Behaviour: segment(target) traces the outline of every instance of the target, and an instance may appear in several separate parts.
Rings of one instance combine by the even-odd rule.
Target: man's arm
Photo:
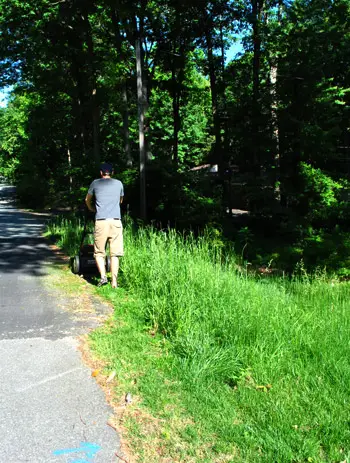
[[[96,208],[95,207],[92,203],[92,201],[93,195],[92,195],[88,193],[85,199],[85,202],[88,209],[92,212],[96,212]]]
[[[124,187],[122,183],[120,182],[121,187],[120,194],[120,204],[122,204],[124,196]]]

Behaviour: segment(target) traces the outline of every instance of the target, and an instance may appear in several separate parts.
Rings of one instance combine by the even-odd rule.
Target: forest
[[[0,110],[0,174],[16,185],[19,200],[25,207],[81,210],[88,186],[98,174],[100,162],[112,162],[116,175],[124,184],[126,193],[124,211],[139,223],[152,223],[158,228],[174,227],[199,234],[206,228],[222,246],[235,251],[245,264],[268,270],[276,268],[291,272],[300,261],[308,269],[324,268],[346,279],[350,274],[349,196],[350,192],[350,0],[336,0],[119,0],[0,0],[0,88],[10,89],[7,105]]]

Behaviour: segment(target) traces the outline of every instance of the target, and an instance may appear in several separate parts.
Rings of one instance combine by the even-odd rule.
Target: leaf
[[[109,383],[114,379],[116,375],[116,371],[112,371],[108,378],[106,382]]]

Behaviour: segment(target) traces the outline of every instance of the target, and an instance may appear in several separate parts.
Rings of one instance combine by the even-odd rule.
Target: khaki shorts
[[[95,222],[94,239],[94,257],[105,257],[106,253],[106,245],[108,241],[110,245],[110,256],[123,256],[123,228],[121,220],[115,219],[107,219],[105,220],[98,220]]]

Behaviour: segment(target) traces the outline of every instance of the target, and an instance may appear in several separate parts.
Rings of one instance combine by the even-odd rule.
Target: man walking
[[[113,169],[111,164],[105,163],[100,166],[100,174],[101,178],[93,181],[90,186],[85,201],[89,211],[96,212],[95,219],[94,242],[94,255],[99,272],[101,277],[98,286],[102,286],[108,283],[106,274],[105,259],[106,253],[105,249],[108,241],[110,246],[111,268],[111,273],[112,277],[111,284],[113,288],[117,288],[117,281],[119,266],[119,257],[123,255],[123,231],[121,219],[120,205],[123,201],[124,191],[122,182],[116,179],[112,179]],[[95,199],[95,205],[92,204],[93,196]]]

